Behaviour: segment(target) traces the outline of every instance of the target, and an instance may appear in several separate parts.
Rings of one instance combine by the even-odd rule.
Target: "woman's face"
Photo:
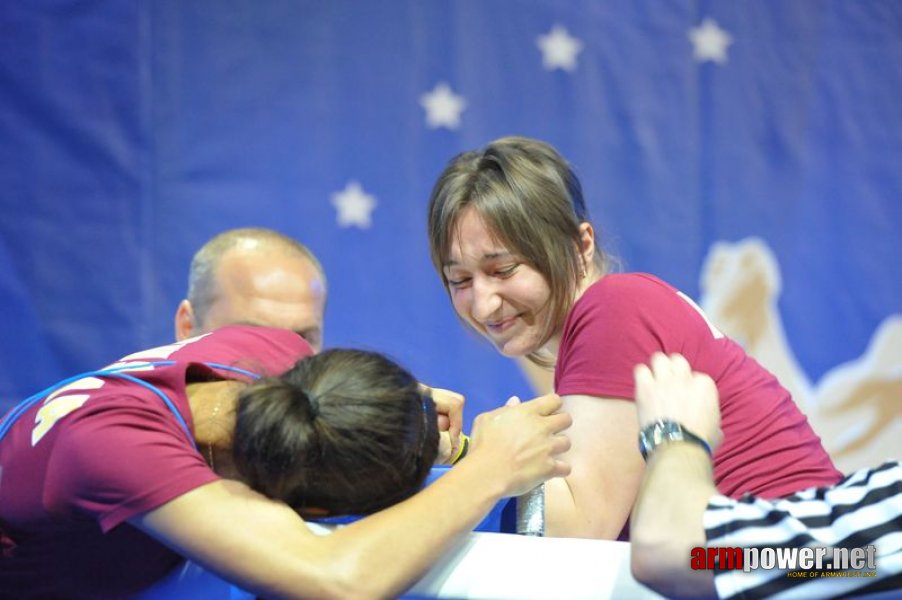
[[[468,207],[462,212],[452,236],[449,255],[446,260],[444,268],[453,305],[458,315],[493,343],[500,353],[507,356],[524,356],[542,347],[547,312],[549,308],[550,289],[544,277],[521,257],[497,241],[474,208]]]

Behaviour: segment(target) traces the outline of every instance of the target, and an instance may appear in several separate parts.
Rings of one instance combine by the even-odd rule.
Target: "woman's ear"
[[[594,229],[591,223],[587,222],[582,222],[579,226],[579,249],[585,274],[589,272],[589,266],[593,264],[594,253],[596,247]]]

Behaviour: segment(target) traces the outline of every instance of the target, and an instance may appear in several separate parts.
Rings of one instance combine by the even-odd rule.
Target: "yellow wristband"
[[[469,447],[469,437],[465,434],[461,432],[460,437],[460,443],[456,455],[450,460],[450,464],[453,465],[463,458],[467,454]]]

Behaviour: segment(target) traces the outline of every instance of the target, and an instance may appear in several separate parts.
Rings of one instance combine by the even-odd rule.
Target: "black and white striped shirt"
[[[848,570],[838,574],[828,565],[820,572],[804,576],[792,575],[785,569],[715,570],[715,584],[719,598],[831,598],[849,595],[889,592],[888,597],[902,597],[902,465],[896,460],[875,468],[856,471],[834,486],[808,489],[780,499],[768,501],[748,496],[738,501],[719,495],[712,498],[705,513],[704,522],[708,548],[767,548],[814,547],[857,548],[876,547],[876,572],[854,573]]]

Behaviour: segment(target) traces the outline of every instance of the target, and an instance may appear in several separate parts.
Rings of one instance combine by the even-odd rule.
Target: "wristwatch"
[[[712,457],[712,451],[710,445],[702,438],[691,432],[675,421],[667,419],[659,419],[641,430],[639,436],[639,448],[643,458],[647,461],[652,452],[661,444],[678,441],[694,443],[700,446]]]

